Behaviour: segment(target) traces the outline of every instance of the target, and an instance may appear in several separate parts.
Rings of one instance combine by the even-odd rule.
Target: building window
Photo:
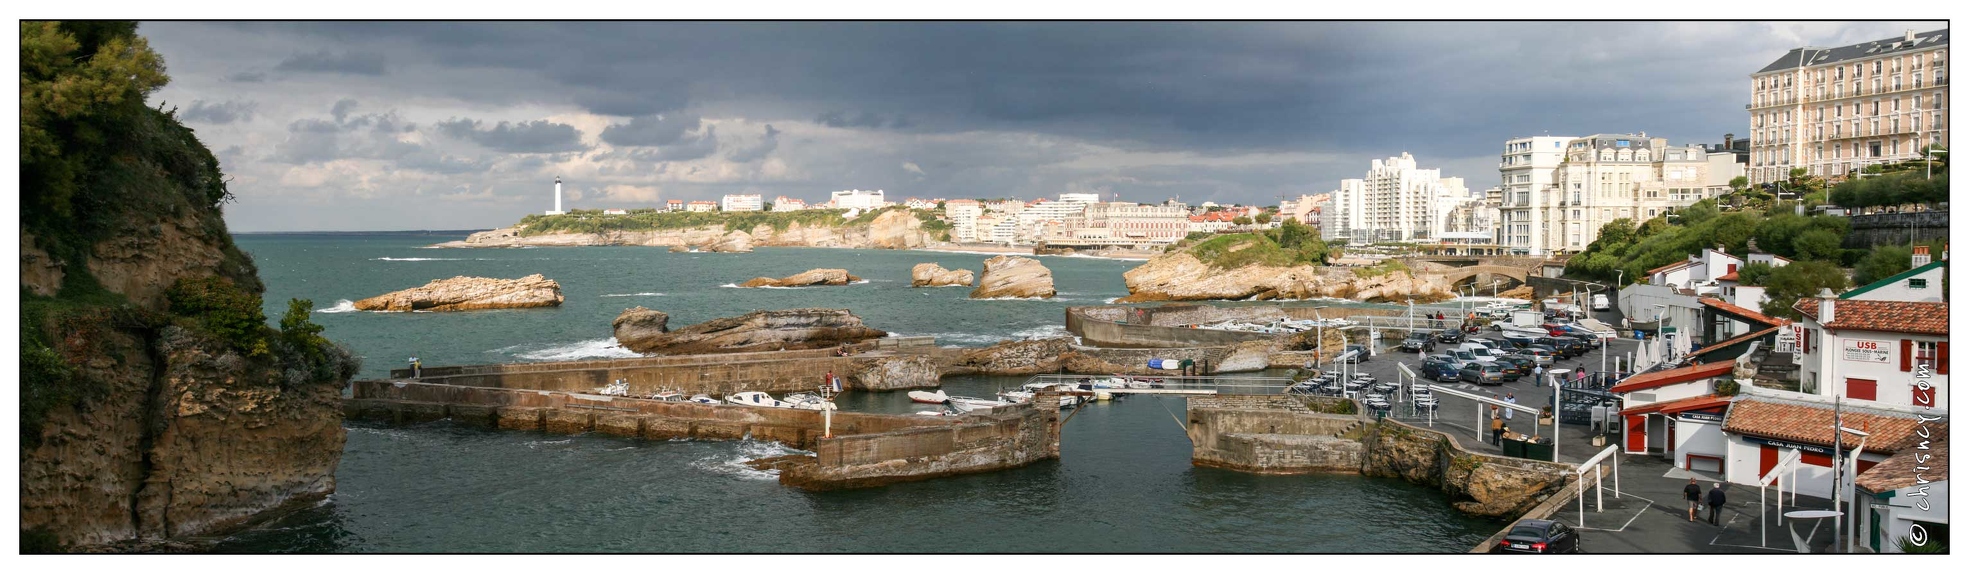
[[[1938,342],[1932,341],[1915,341],[1913,346],[1914,350],[1914,366],[1919,367],[1927,367],[1931,373],[1938,369]]]

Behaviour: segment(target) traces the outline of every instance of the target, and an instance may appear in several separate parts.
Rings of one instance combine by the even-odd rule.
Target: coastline
[[[948,243],[926,245],[911,249],[913,251],[931,251],[936,252],[987,255],[1019,255],[1031,257],[1070,257],[1100,259],[1144,261],[1152,258],[1153,254],[1142,252],[1117,252],[1105,251],[1098,254],[1075,253],[1066,255],[1052,254],[1034,254],[1032,247],[1013,247],[993,245],[964,245]]]

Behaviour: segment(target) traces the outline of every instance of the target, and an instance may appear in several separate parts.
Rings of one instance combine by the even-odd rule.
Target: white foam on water
[[[552,446],[568,445],[572,443],[574,439],[568,439],[527,441],[523,443],[528,449],[538,449],[541,445]]]
[[[597,297],[634,297],[657,296],[664,296],[664,293],[656,292],[644,292],[640,293],[618,294],[608,294],[600,295]]]
[[[1064,327],[1060,325],[1046,325],[1038,327],[1031,328],[1015,332],[1011,335],[1027,340],[1051,338],[1055,337],[1066,336],[1068,333]]]
[[[890,333],[891,338],[927,336],[934,337],[937,343],[941,346],[991,345],[1008,340],[1006,336],[969,333],[940,333],[910,334]]]
[[[795,454],[813,454],[809,452],[790,448],[778,442],[753,440],[749,438],[729,443],[735,447],[735,452],[723,452],[700,458],[690,464],[695,468],[719,474],[724,474],[752,480],[776,480],[779,474],[778,470],[760,470],[750,467],[745,463],[758,459]]]
[[[437,258],[415,257],[402,258],[386,257],[371,258],[371,260],[378,261],[393,261],[404,262],[427,261],[457,261],[470,260],[465,258]]]
[[[518,358],[539,361],[564,361],[597,358],[634,358],[642,355],[622,347],[615,339],[611,338],[587,340],[568,344],[547,347],[513,354]],[[516,345],[497,350],[499,352],[515,352],[527,345]]]
[[[335,305],[327,308],[313,310],[317,313],[345,313],[359,311],[354,306],[351,300],[343,299],[338,301]]]

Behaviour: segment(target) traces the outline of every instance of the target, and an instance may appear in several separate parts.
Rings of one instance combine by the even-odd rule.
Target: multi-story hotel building
[[[729,212],[740,211],[759,211],[763,209],[763,203],[762,196],[758,194],[727,194],[721,198],[721,210]]]
[[[1602,225],[1626,217],[1639,223],[1720,193],[1742,169],[1731,153],[1710,153],[1701,145],[1670,147],[1664,138],[1649,138],[1644,134],[1599,134],[1582,138],[1538,137],[1507,140],[1500,171],[1502,181],[1499,214],[1502,244],[1508,253],[1536,255],[1581,251],[1595,240]]]
[[[952,225],[952,238],[959,242],[977,242],[987,238],[980,236],[978,222],[984,211],[984,206],[979,201],[970,199],[957,199],[945,201],[943,209],[946,217]],[[985,235],[989,234],[988,227]]]
[[[1412,155],[1405,153],[1398,157],[1374,160],[1365,178],[1342,180],[1340,189],[1333,192],[1335,211],[1331,226],[1322,226],[1322,236],[1327,239],[1346,239],[1359,245],[1377,241],[1405,241],[1434,238],[1441,233],[1449,209],[1471,198],[1461,178],[1443,178],[1439,169],[1419,169]]]
[[[1756,184],[1786,179],[1791,169],[1804,167],[1811,176],[1839,177],[1872,164],[1899,162],[1918,158],[1924,146],[1947,147],[1947,51],[1949,32],[1945,29],[1922,33],[1910,30],[1903,36],[1832,48],[1806,47],[1796,48],[1751,75],[1749,111],[1751,132],[1750,182]]]

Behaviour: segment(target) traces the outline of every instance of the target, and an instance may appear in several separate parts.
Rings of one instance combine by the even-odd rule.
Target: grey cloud
[[[188,108],[179,113],[179,117],[187,121],[215,124],[228,124],[238,121],[251,121],[257,108],[257,103],[249,101],[239,101],[207,102],[203,100],[195,100]]]
[[[550,153],[582,150],[587,148],[580,140],[581,132],[570,125],[541,120],[512,123],[502,121],[488,128],[480,121],[468,119],[455,119],[435,124],[438,132],[450,137],[473,142],[490,149],[512,153]]]
[[[275,69],[283,71],[296,72],[334,73],[372,76],[381,76],[386,72],[384,58],[381,54],[350,52],[337,53],[326,51],[296,54],[279,63]]]
[[[344,121],[349,113],[353,111],[359,104],[356,100],[345,98],[337,101],[331,109],[331,114],[337,122]]]
[[[736,148],[727,156],[731,161],[742,163],[747,163],[768,157],[778,146],[780,131],[774,128],[770,123],[764,126],[764,137],[756,144]]]
[[[615,146],[663,146],[679,141],[686,132],[698,129],[702,122],[699,116],[680,114],[634,116],[627,124],[611,124],[600,133],[600,140]]]
[[[251,71],[249,72],[240,72],[228,75],[224,79],[231,82],[244,83],[257,83],[264,82],[266,78],[266,73],[257,71]]]
[[[687,161],[707,157],[716,151],[718,147],[718,139],[715,132],[715,126],[707,126],[701,135],[692,136],[671,144],[659,147],[655,158],[659,161]]]
[[[487,170],[487,166],[477,162],[420,148],[396,160],[396,166],[400,168],[450,175],[482,172]]]
[[[842,111],[830,111],[816,117],[815,122],[832,127],[865,128],[880,128],[887,122],[880,116],[871,112],[864,111],[854,115],[850,115]]]
[[[313,118],[296,119],[287,126],[287,138],[275,146],[271,159],[285,163],[300,164],[317,163],[343,159],[400,159],[422,150],[422,146],[399,140],[397,134],[414,131],[414,125],[403,121],[393,112],[332,120]]]

